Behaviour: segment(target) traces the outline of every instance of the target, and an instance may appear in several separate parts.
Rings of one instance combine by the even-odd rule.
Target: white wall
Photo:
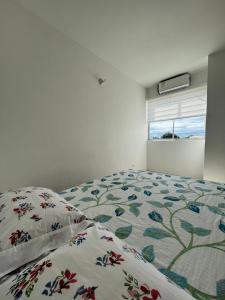
[[[22,186],[34,185],[45,186],[58,190],[81,182],[96,177],[118,170],[130,168],[146,168],[145,109],[145,91],[139,85],[56,30],[12,1],[0,0],[0,7],[0,164],[0,190]],[[97,84],[96,75],[106,78],[107,82],[101,87]]]
[[[179,140],[168,140],[148,141],[147,152],[147,164],[148,170],[168,173],[171,174],[183,176],[189,176],[193,178],[203,178],[204,154],[204,139],[189,140],[181,139]]]
[[[208,102],[207,109],[206,140],[205,159],[205,163],[204,178],[211,180],[225,182],[225,51],[216,53],[209,56],[208,84]]]

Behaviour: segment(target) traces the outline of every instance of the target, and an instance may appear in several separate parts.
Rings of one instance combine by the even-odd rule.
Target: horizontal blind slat
[[[207,100],[206,102],[207,96],[207,92],[206,87],[201,87],[183,92],[172,94],[167,95],[159,98],[148,101],[148,121],[157,121],[173,119],[185,117],[188,117],[200,115],[206,115]]]

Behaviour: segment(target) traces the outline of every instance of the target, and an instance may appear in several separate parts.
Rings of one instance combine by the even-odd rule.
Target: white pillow
[[[156,268],[145,260],[135,249],[127,245],[120,240],[113,234],[97,225],[90,228],[81,233],[74,236],[67,245],[61,247],[36,263],[28,266],[15,276],[2,284],[0,291],[0,299],[8,300],[17,299],[45,300],[49,298],[69,300],[73,299],[112,300],[122,299],[133,300],[193,300],[194,298],[180,288],[169,282],[165,276],[155,269]]]
[[[28,187],[0,194],[0,277],[30,261],[38,257],[45,252],[56,248],[61,245],[66,241],[74,234],[86,228],[88,223],[85,216],[77,209],[51,190],[43,188]]]

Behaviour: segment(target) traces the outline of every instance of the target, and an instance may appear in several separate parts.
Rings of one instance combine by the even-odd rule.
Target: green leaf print
[[[131,234],[132,230],[132,225],[128,225],[130,226],[121,227],[116,230],[115,233],[116,236],[121,239],[125,239]]]
[[[120,197],[116,197],[112,194],[109,194],[106,196],[107,200],[114,201],[120,200],[121,198]]]
[[[211,230],[206,229],[198,227],[195,227],[193,233],[199,236],[206,236],[210,234],[211,232]]]
[[[142,254],[145,259],[149,262],[151,262],[149,263],[153,262],[155,258],[154,249],[153,245],[149,245],[145,247],[142,250]]]
[[[159,208],[163,208],[165,206],[163,204],[157,201],[147,201],[148,203],[154,206]]]
[[[186,221],[181,219],[180,221],[181,223],[181,227],[186,231],[190,233],[193,233],[194,228],[193,225]]]
[[[108,222],[112,217],[112,216],[101,214],[103,215],[99,215],[92,219],[94,220],[94,221],[102,223]]]
[[[83,198],[82,198],[78,201],[87,202],[96,201],[94,198],[90,197],[85,197]]]
[[[146,228],[143,235],[146,236],[156,239],[161,239],[165,238],[172,237],[172,235],[166,231],[162,229],[154,227],[149,227],[151,228]]]

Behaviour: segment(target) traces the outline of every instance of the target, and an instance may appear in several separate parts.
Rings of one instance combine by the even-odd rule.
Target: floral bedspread
[[[197,299],[225,299],[225,185],[217,183],[164,174],[139,171],[122,171],[100,179],[87,182],[79,186],[68,189],[60,193],[68,201],[86,213],[88,217],[102,224],[119,238],[126,241],[130,245],[138,248],[146,260],[152,263],[169,278],[181,287],[187,290]]]
[[[40,300],[50,299],[79,300],[115,300],[119,299],[134,300],[192,300],[193,298],[183,290],[170,283],[164,275],[157,271],[155,267],[148,263],[138,251],[131,247],[125,244],[112,233],[104,229],[98,224],[90,228],[71,237],[67,244],[60,247],[46,257],[36,262],[29,265],[23,269],[15,276],[11,277],[1,285],[0,292],[0,299],[9,300],[25,299]]]

